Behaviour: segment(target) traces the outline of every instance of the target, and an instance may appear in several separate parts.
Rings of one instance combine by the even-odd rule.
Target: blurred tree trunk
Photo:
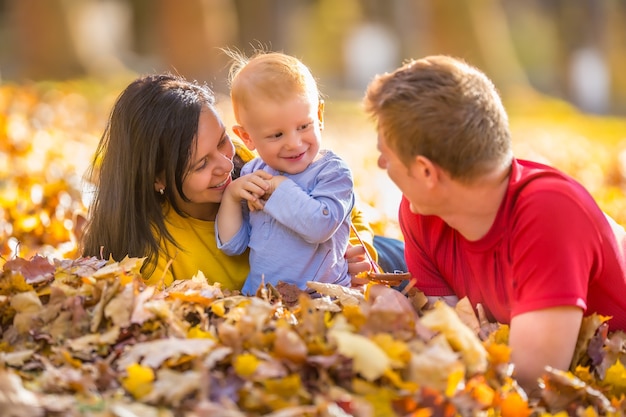
[[[622,2],[610,2],[608,6],[607,16],[608,21],[606,27],[606,51],[609,68],[611,69],[611,90],[613,94],[611,98],[611,112],[619,114],[626,115],[626,70],[626,55],[623,50],[626,45],[626,13],[626,3]]]
[[[287,52],[289,48],[290,27],[288,23],[298,8],[302,6],[302,0],[234,0],[236,10],[238,26],[238,38],[237,43],[240,49],[247,54],[263,48],[275,51]]]
[[[430,18],[430,53],[440,53],[454,55],[464,59],[469,63],[484,71],[494,82],[503,95],[507,93],[507,89],[515,87],[530,88],[528,80],[516,53],[504,11],[500,0],[453,0],[445,1],[429,0]],[[413,0],[419,2],[423,0]]]
[[[65,79],[85,75],[86,71],[79,58],[71,36],[68,9],[76,4],[77,0],[8,0],[6,7],[10,16],[13,51],[16,58],[16,78],[24,78],[36,80],[43,79]]]
[[[234,37],[236,25],[229,0],[159,0],[156,25],[158,41],[157,48],[158,54],[161,58],[166,69],[180,74],[188,78],[210,83],[216,90],[225,90],[226,56],[218,49],[231,43]]]

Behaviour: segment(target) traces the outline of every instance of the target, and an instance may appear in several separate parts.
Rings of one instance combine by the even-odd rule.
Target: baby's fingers
[[[250,211],[251,212],[264,209],[263,208],[263,205],[261,200],[257,200],[253,201],[248,200],[247,203],[248,207]]]

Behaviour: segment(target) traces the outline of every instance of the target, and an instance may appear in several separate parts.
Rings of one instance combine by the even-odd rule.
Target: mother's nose
[[[216,159],[215,164],[214,171],[217,171],[219,173],[231,172],[234,168],[233,156],[229,155],[230,154],[219,153],[219,155]]]

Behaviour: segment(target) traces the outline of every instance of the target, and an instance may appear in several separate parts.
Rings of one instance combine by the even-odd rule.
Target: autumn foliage
[[[89,87],[66,84],[54,90],[11,86],[0,87],[0,256],[0,411],[2,416],[281,416],[477,416],[626,416],[626,341],[623,332],[607,333],[604,317],[592,316],[585,319],[570,372],[545,369],[541,398],[530,400],[511,377],[507,325],[480,322],[463,299],[455,309],[442,304],[427,308],[421,292],[410,288],[404,295],[381,284],[369,284],[360,290],[313,283],[309,285],[322,296],[314,298],[289,286],[265,287],[254,297],[245,297],[210,284],[201,274],[166,288],[145,286],[139,272],[142,259],[115,260],[77,257],[73,232],[75,214],[85,209],[85,189],[80,177],[106,116],[106,99],[92,102]],[[619,184],[617,163],[610,163],[611,204]]]

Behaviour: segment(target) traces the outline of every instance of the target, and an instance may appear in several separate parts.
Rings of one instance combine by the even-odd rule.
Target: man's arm
[[[538,389],[538,379],[543,375],[546,365],[561,370],[568,370],[573,356],[583,315],[582,309],[571,306],[563,306],[522,313],[512,318],[510,325],[509,345],[512,351],[512,362],[515,367],[514,376],[530,396]]]

